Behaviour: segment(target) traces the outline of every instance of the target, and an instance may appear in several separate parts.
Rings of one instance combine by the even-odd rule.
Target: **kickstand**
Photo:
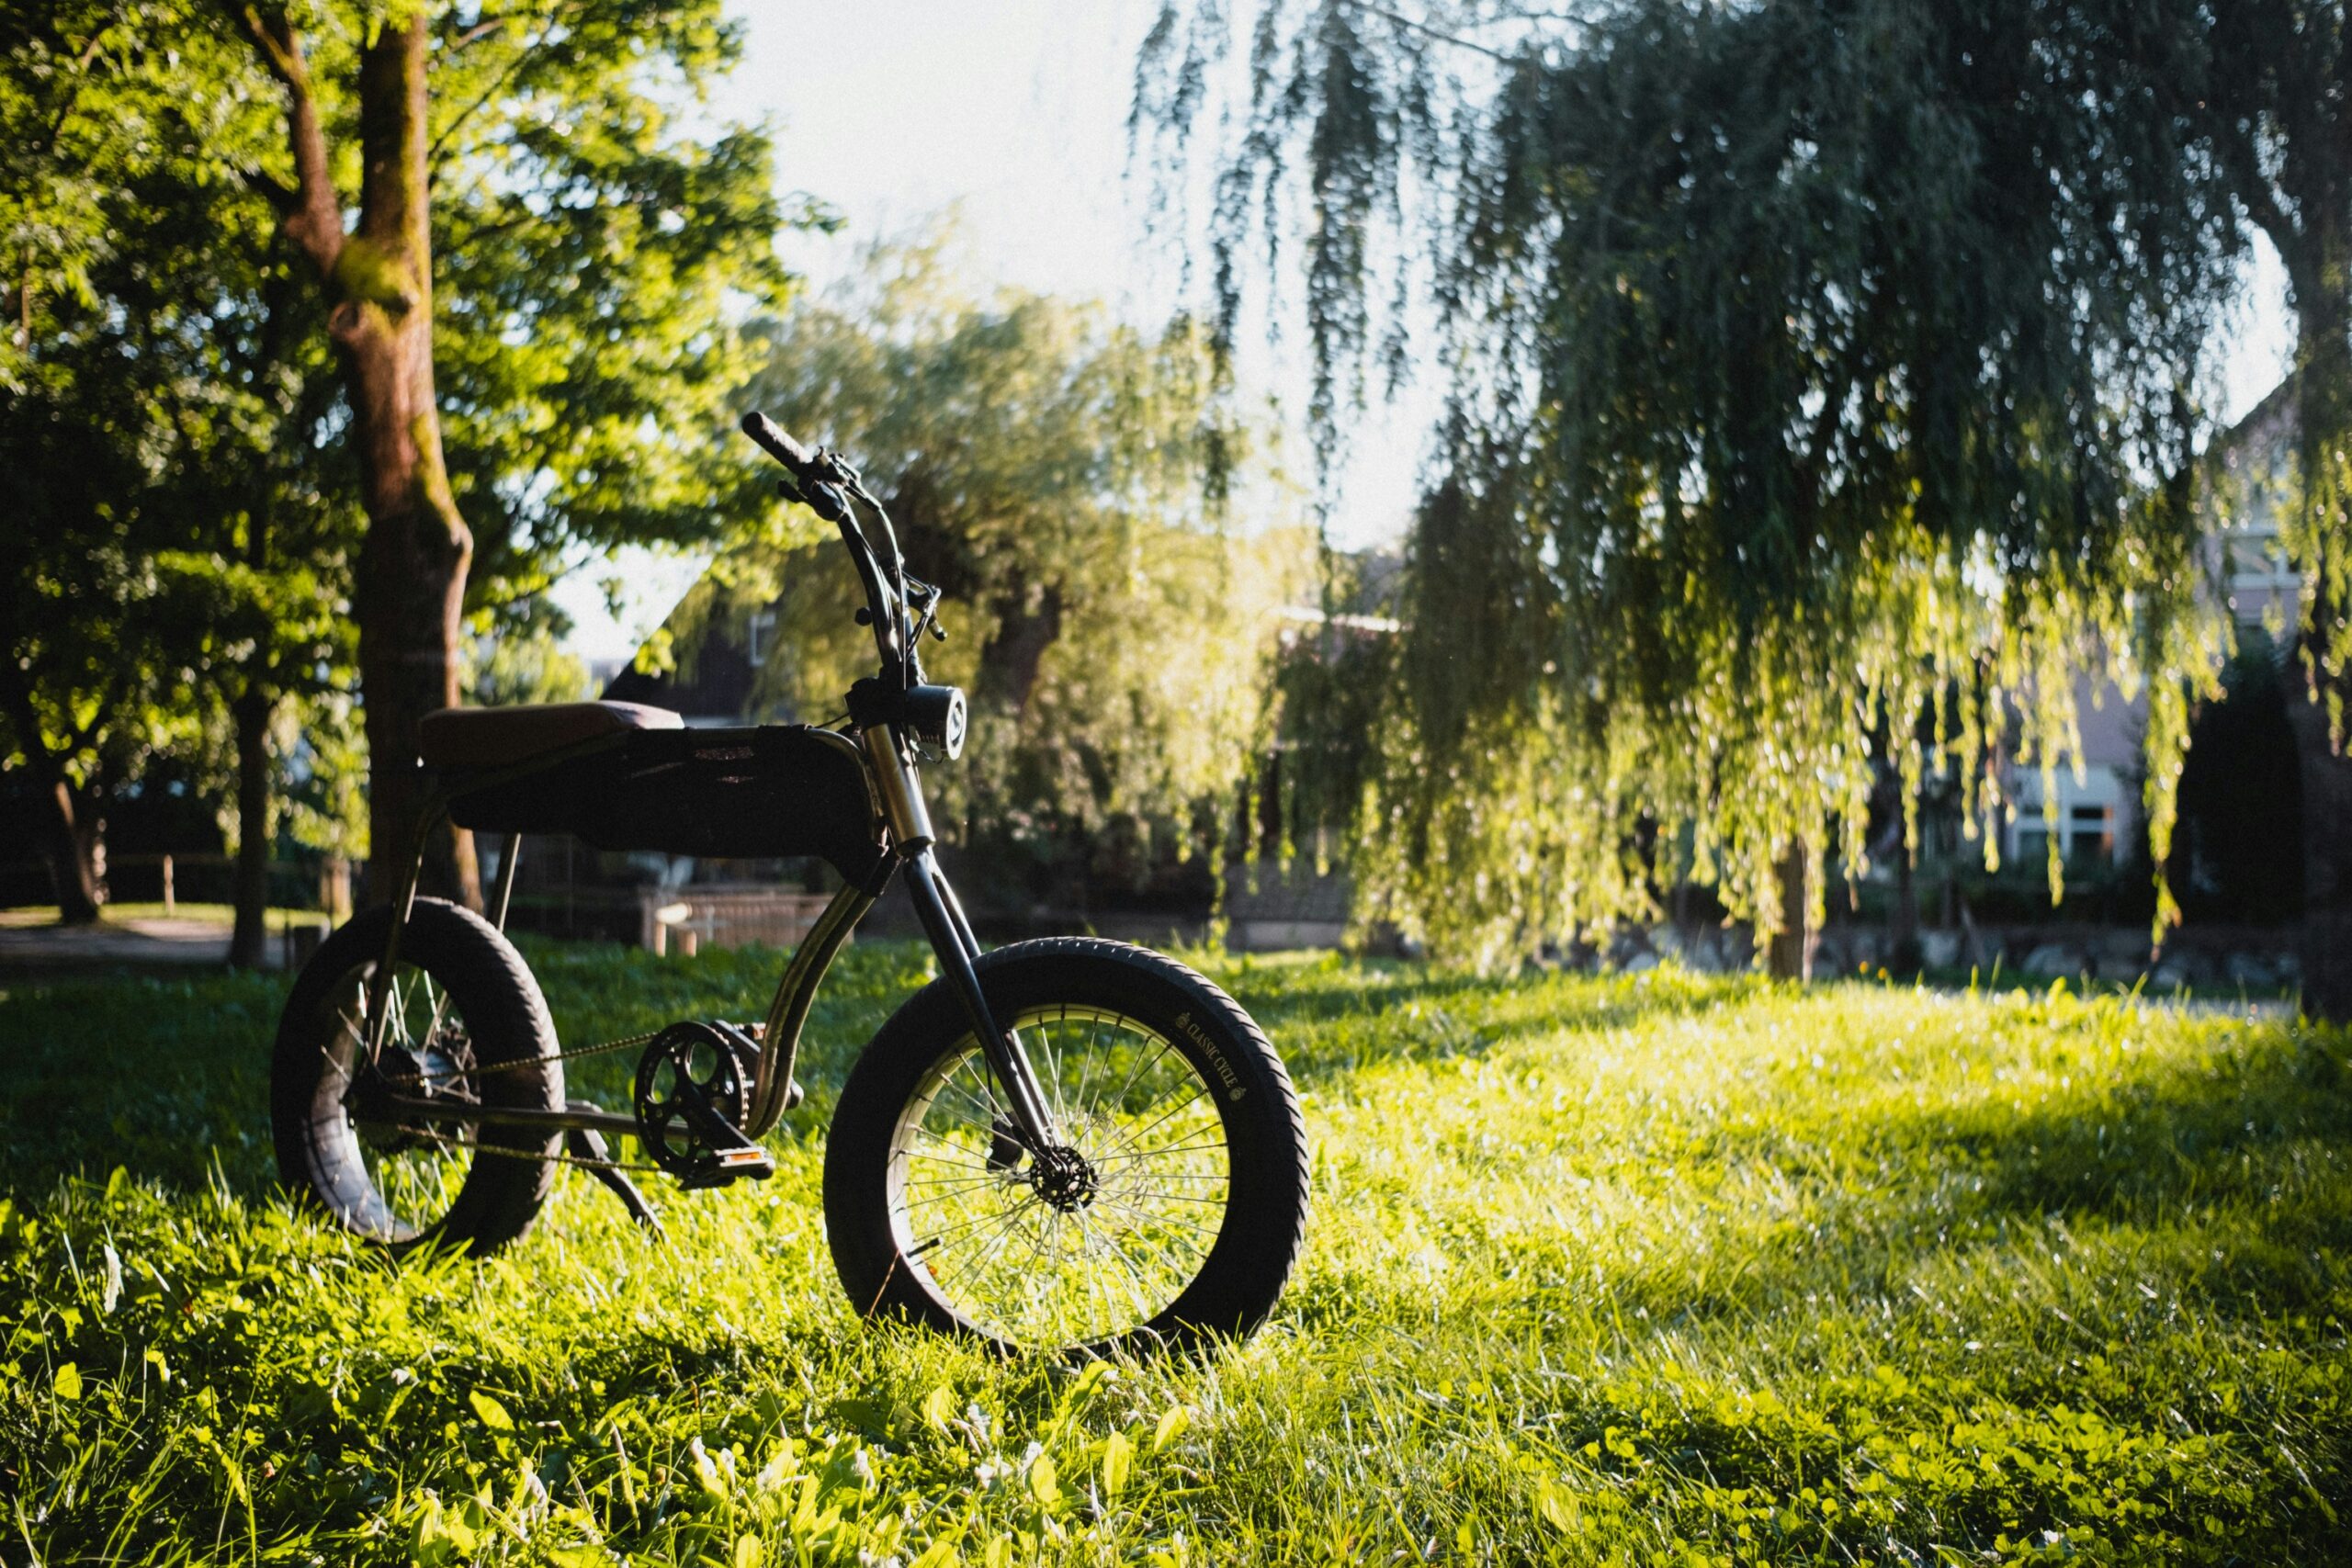
[[[584,1168],[621,1201],[631,1215],[657,1241],[666,1241],[666,1235],[653,1210],[626,1173],[605,1165],[591,1165]],[[600,1134],[593,1129],[571,1129],[566,1134],[566,1152],[577,1160],[610,1161],[610,1150]]]

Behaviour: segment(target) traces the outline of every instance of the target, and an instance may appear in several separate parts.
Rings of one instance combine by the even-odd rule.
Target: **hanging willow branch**
[[[1734,915],[1772,931],[1792,848],[1859,874],[1876,770],[1894,768],[1914,803],[1931,778],[1958,776],[1967,817],[1996,863],[2001,761],[2053,773],[2080,766],[2077,712],[2092,671],[2149,695],[2147,820],[2162,865],[2191,690],[2209,690],[2227,635],[2199,597],[2193,488],[2199,376],[2233,233],[2225,196],[2189,147],[2198,34],[2193,17],[2136,4],[1634,3],[1596,7],[1570,32],[1476,4],[1395,11],[1340,1],[1268,0],[1252,17],[1247,62],[1228,57],[1218,7],[1170,8],[1143,54],[1136,110],[1167,175],[1223,82],[1245,73],[1238,137],[1225,149],[1210,243],[1228,337],[1259,243],[1268,274],[1303,247],[1320,452],[1334,460],[1368,358],[1402,329],[1449,383],[1452,409],[1412,537],[1383,741],[1353,782],[1363,908],[1482,962],[1649,910],[1649,888],[1679,874],[1713,882]],[[1418,302],[1384,321],[1372,258],[1394,251],[1429,281]],[[1492,59],[1450,46],[1475,28]]]

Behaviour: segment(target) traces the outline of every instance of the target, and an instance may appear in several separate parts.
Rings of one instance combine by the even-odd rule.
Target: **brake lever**
[[[820,482],[803,487],[793,477],[787,476],[776,479],[777,491],[786,499],[805,505],[825,521],[839,524],[851,517],[848,502],[839,490],[830,483]]]

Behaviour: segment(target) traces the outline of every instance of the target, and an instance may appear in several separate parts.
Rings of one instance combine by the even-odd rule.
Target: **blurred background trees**
[[[972,735],[964,761],[937,774],[935,813],[1001,886],[1033,886],[1073,863],[1130,874],[1227,835],[1235,790],[1269,739],[1268,687],[1280,610],[1311,590],[1312,542],[1295,521],[1299,505],[1267,460],[1262,430],[1239,423],[1220,394],[1204,334],[1183,321],[1155,336],[1110,321],[1100,310],[1013,290],[978,300],[956,288],[936,244],[874,252],[858,284],[763,324],[762,364],[746,397],[803,436],[841,447],[891,511],[912,569],[946,591],[948,639],[923,649],[933,677],[968,688]],[[851,617],[862,599],[839,542],[800,515],[725,554],[670,625],[672,646],[691,652],[707,624],[741,625],[755,614],[773,628],[755,672],[754,709],[824,723],[872,659],[870,637]]]
[[[1934,7],[1837,0],[1736,7],[1645,0],[1553,15],[1476,2],[1396,9],[1341,0],[1269,0],[1229,20],[1222,6],[1168,6],[1139,65],[1138,113],[1169,191],[1185,190],[1187,160],[1214,159],[1213,264],[1228,334],[1258,276],[1303,271],[1320,422],[1336,443],[1376,366],[1442,364],[1450,398],[1408,552],[1404,640],[1351,822],[1372,902],[1457,953],[1493,959],[1648,910],[1657,884],[1697,876],[1737,916],[1799,933],[1821,917],[1825,858],[1860,870],[1876,770],[1895,769],[1907,804],[1951,776],[1976,832],[1996,820],[2001,754],[2049,776],[2077,755],[2079,671],[2148,684],[2146,821],[2162,865],[2192,696],[2211,695],[2228,630],[2199,593],[2196,457],[2209,432],[2207,345],[2239,282],[2248,216],[2321,257],[2342,243],[2346,62],[2342,6],[2203,7],[2030,0]],[[2295,269],[2304,398],[2338,396],[2347,275],[2320,261]],[[2324,473],[2302,488],[2301,560],[2324,590],[2352,530]],[[2341,614],[2331,589],[2311,600],[2323,671]],[[2323,405],[2304,427],[2336,463],[2343,421]],[[1228,83],[1238,132],[1201,152]],[[1775,948],[1776,971],[1803,972],[1801,941]]]
[[[319,692],[346,718],[356,661],[374,774],[365,826],[319,818],[362,802],[358,791],[303,784],[306,818],[345,846],[402,852],[413,829],[414,717],[457,697],[466,633],[547,615],[535,595],[578,556],[629,541],[709,539],[765,502],[725,448],[728,398],[748,372],[740,326],[747,308],[781,305],[790,286],[772,248],[779,227],[831,222],[821,208],[779,200],[762,133],[707,122],[697,94],[734,59],[735,39],[714,3],[432,6],[386,26],[355,8],[92,4],[7,21],[0,120],[15,143],[0,211],[14,271],[0,438],[28,526],[10,536],[6,726],[56,809],[48,834],[70,918],[95,913],[94,810],[140,760],[178,750],[235,760],[240,846],[267,845],[272,734],[283,700]],[[258,936],[259,895],[240,879],[240,952]],[[440,858],[446,883],[463,888],[469,860],[454,841]]]
[[[752,400],[866,462],[963,617],[937,665],[973,686],[979,730],[945,806],[1013,872],[1080,854],[1136,863],[1228,834],[1253,774],[1283,804],[1249,829],[1259,844],[1343,843],[1360,915],[1487,963],[1595,934],[1697,881],[1800,974],[1832,884],[1935,835],[1994,854],[2007,814],[2054,805],[2100,682],[2144,694],[2143,818],[2154,867],[2196,864],[2169,837],[2192,723],[2212,735],[2233,629],[2209,592],[2214,338],[2257,244],[2278,253],[2299,330],[2287,539],[2306,588],[2290,701],[2306,820],[2302,887],[2312,1005],[2352,1015],[2352,773],[2338,759],[2352,550],[2352,85],[2342,5],[2000,0],[1926,8],[1882,0],[1623,0],[1559,14],[1464,0],[1400,7],[1333,0],[1168,6],[1140,60],[1135,130],[1170,204],[1204,197],[1212,310],[1158,333],[1060,300],[957,289],[934,249],[897,251],[835,300],[797,301],[773,246],[778,231],[831,226],[821,204],[777,194],[769,141],[707,107],[740,41],[716,0],[232,6],[192,0],[68,0],[0,20],[0,446],[17,525],[0,536],[0,726],[70,919],[96,914],[107,804],[155,767],[219,806],[241,863],[239,953],[253,953],[273,840],[399,857],[413,829],[415,714],[465,693],[507,700],[583,693],[548,583],[624,544],[731,547],[671,631],[768,614],[781,629],[761,701],[813,720],[854,657],[844,571],[785,520],[728,431]],[[1313,354],[1310,425],[1327,472],[1383,381],[1418,367],[1447,391],[1401,572],[1323,551],[1276,523],[1300,514],[1230,382],[1235,338],[1294,301]],[[2232,810],[2216,777],[2189,777],[2199,819]],[[462,892],[468,855],[453,838],[437,874]]]

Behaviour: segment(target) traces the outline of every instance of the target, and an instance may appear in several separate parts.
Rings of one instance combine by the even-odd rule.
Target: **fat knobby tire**
[[[330,936],[304,967],[282,1015],[272,1064],[272,1122],[281,1179],[305,1205],[401,1253],[422,1246],[482,1256],[524,1235],[551,1191],[560,1134],[542,1134],[514,1127],[476,1129],[481,1142],[516,1150],[524,1157],[478,1151],[458,1195],[438,1221],[413,1235],[390,1235],[364,1223],[353,1184],[368,1180],[339,1105],[322,1047],[339,1027],[336,1006],[382,957],[389,927],[389,909],[364,911]],[[522,957],[498,930],[466,908],[439,899],[418,898],[401,939],[400,962],[425,970],[447,993],[467,1031],[478,1066],[555,1056],[559,1043],[540,989]],[[560,1109],[566,1100],[561,1063],[476,1075],[475,1086],[486,1103],[512,1108]]]
[[[1097,939],[1060,938],[1021,942],[986,953],[976,964],[991,1012],[1000,1021],[1054,1004],[1113,1009],[1166,1039],[1183,1054],[1216,1094],[1231,1161],[1228,1201],[1223,1224],[1198,1275],[1170,1306],[1139,1328],[1101,1345],[1069,1348],[1101,1354],[1191,1348],[1212,1338],[1247,1334],[1272,1311],[1302,1247],[1307,1206],[1308,1161],[1304,1122],[1289,1077],[1262,1032],[1238,1004],[1207,978],[1169,957],[1140,947]],[[829,1241],[839,1276],[856,1311],[986,1339],[991,1337],[958,1314],[902,1258],[888,1208],[889,1146],[901,1112],[942,1055],[970,1039],[960,1000],[943,978],[907,1000],[867,1045],[843,1089],[829,1135],[823,1190]]]

